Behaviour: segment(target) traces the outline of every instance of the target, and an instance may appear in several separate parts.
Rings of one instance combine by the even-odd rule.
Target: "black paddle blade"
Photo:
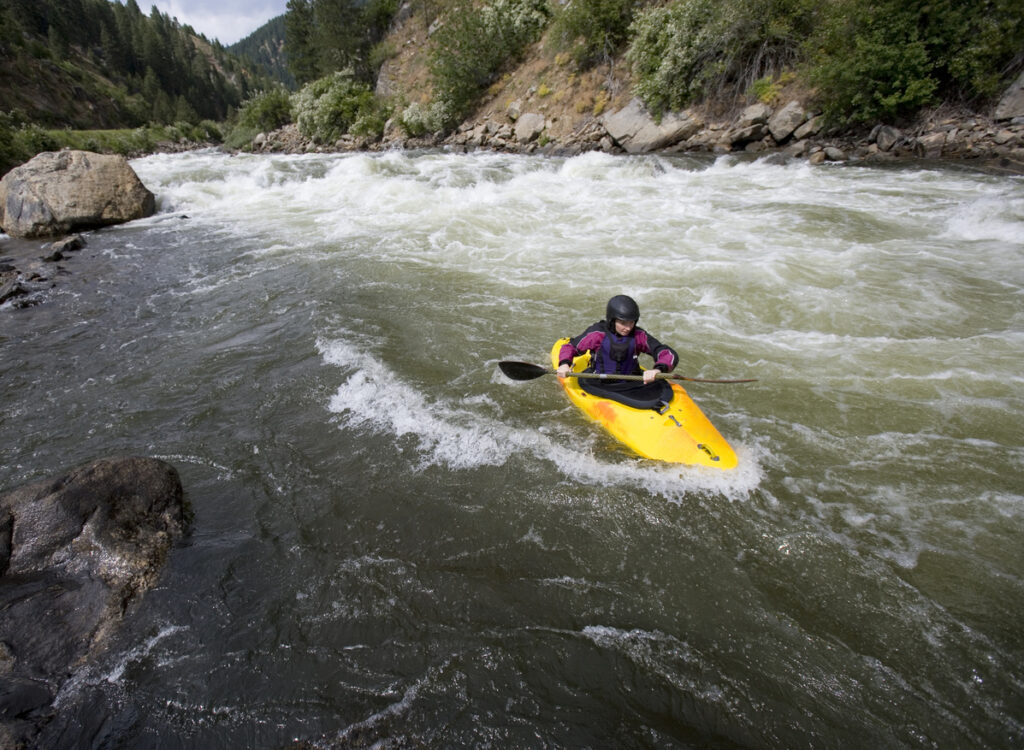
[[[527,380],[531,380],[547,374],[552,374],[553,370],[547,369],[531,363],[512,361],[500,361],[498,364],[502,372],[511,379],[520,381]]]

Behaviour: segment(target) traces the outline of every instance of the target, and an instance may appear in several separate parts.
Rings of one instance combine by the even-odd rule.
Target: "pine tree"
[[[363,44],[363,37],[360,21],[360,9],[350,0],[314,0],[314,12],[316,24],[315,39],[319,62],[319,70],[321,75],[351,67],[358,72]]]
[[[300,86],[319,77],[319,71],[314,36],[314,13],[311,0],[288,0],[288,10],[285,18],[286,44],[290,70]]]
[[[50,24],[48,31],[48,43],[51,55],[57,61],[63,61],[68,57],[69,51],[69,44],[68,40],[57,24]]]
[[[200,119],[195,109],[184,96],[180,95],[176,98],[175,109],[174,122],[185,122],[191,124],[197,124]]]

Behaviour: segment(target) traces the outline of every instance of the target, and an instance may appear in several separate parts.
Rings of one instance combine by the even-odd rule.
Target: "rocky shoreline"
[[[117,224],[152,215],[155,210],[155,196],[143,185],[125,157],[72,150],[44,152],[0,178],[0,226],[15,241],[0,248],[0,304],[18,308],[28,307],[40,301],[42,291],[55,285],[53,277],[64,270],[54,265],[71,253],[79,250],[87,243],[78,232]],[[35,245],[31,240],[60,238],[42,245]]]
[[[969,111],[941,107],[921,117],[918,122],[901,128],[885,124],[859,130],[841,131],[825,130],[820,113],[796,99],[774,107],[758,102],[729,117],[713,117],[697,108],[668,114],[656,121],[637,99],[615,113],[581,118],[567,137],[548,137],[548,121],[543,113],[525,110],[520,100],[509,105],[503,118],[470,119],[450,134],[415,138],[406,137],[394,123],[389,123],[382,138],[376,140],[346,136],[331,144],[317,143],[303,136],[294,124],[255,137],[250,150],[257,153],[293,153],[404,150],[442,148],[459,151],[489,150],[494,152],[570,156],[596,151],[612,154],[776,154],[785,159],[804,159],[812,164],[852,162],[870,164],[914,160],[948,163],[954,162],[999,173],[1024,175],[1024,84],[1020,80],[991,116]]]
[[[454,134],[411,138],[391,130],[378,140],[346,136],[331,144],[317,143],[303,136],[295,125],[255,136],[251,152],[294,154],[433,149],[440,148],[465,152],[481,150],[503,153],[573,156],[596,151],[608,154],[660,154],[668,156],[687,154],[776,154],[785,159],[805,159],[811,164],[847,162],[873,164],[913,160],[948,163],[954,162],[998,172],[1024,175],[1024,116],[1002,123],[974,113],[947,115],[939,112],[918,125],[902,128],[881,124],[864,131],[822,132],[819,116],[803,112],[801,122],[789,133],[770,127],[774,117],[787,111],[756,104],[731,121],[705,121],[690,113],[657,123],[649,116],[623,110],[614,118],[594,118],[582,121],[567,139],[545,140],[543,118],[538,112],[509,117],[504,123],[489,119],[464,123]],[[645,129],[655,133],[653,146],[635,137]],[[630,119],[644,122],[634,127],[622,123]]]

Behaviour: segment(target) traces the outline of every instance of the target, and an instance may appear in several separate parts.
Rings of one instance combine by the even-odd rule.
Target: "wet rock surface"
[[[101,650],[126,613],[156,581],[172,543],[184,533],[187,517],[180,480],[174,467],[155,459],[136,457],[109,457],[81,466],[52,479],[36,482],[0,495],[0,669],[0,747],[28,746],[53,715],[53,702],[64,682]]]

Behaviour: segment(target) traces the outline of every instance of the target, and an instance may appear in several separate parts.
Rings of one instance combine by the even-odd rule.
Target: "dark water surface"
[[[327,747],[1018,747],[1024,739],[1024,183],[951,170],[824,168],[754,162],[588,156],[568,159],[422,154],[250,158],[200,153],[151,157],[133,163],[161,207],[153,219],[93,234],[42,306],[0,310],[0,488],[7,489],[112,452],[155,455],[177,466],[196,515],[193,529],[99,663],[80,670],[59,697],[60,713],[45,739],[48,747],[275,748],[303,739]],[[631,456],[575,413],[553,379],[512,384],[495,367],[500,358],[544,362],[552,342],[597,320],[608,297],[621,291],[639,299],[643,325],[682,352],[679,373],[702,377],[758,377],[750,386],[697,386],[688,389],[740,454],[740,468],[728,473],[658,465]]]

